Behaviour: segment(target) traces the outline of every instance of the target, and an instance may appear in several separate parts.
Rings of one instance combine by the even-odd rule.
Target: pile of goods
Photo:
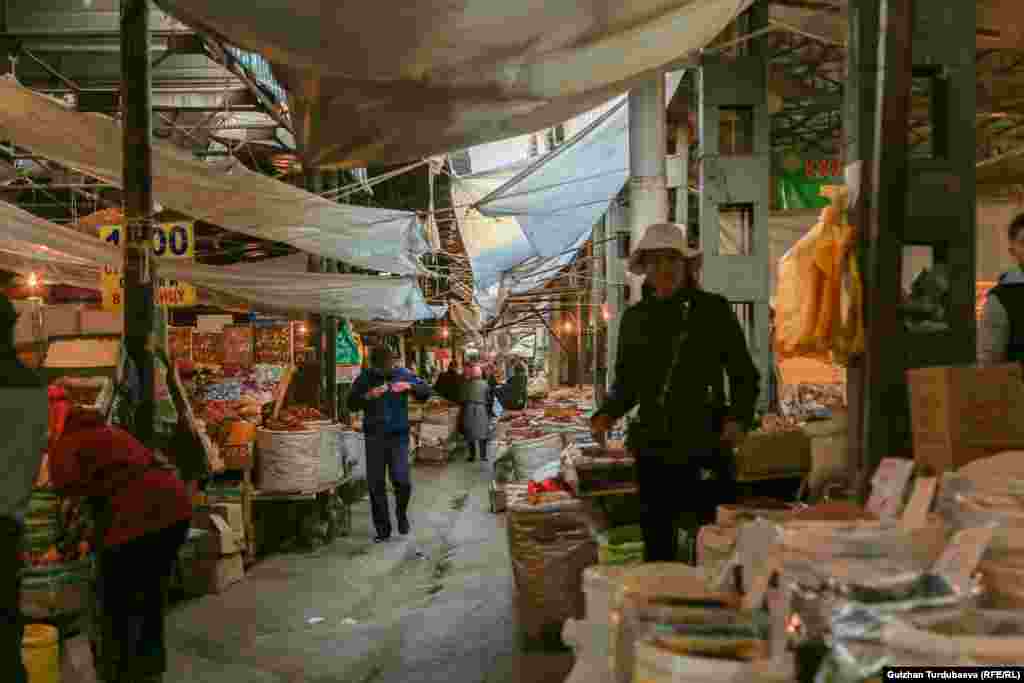
[[[325,420],[325,416],[319,411],[311,407],[299,406],[294,406],[282,410],[277,419],[271,418],[264,423],[265,428],[271,431],[305,431],[309,429],[307,423]]]
[[[844,388],[843,384],[796,384],[783,386],[779,393],[779,408],[783,416],[792,418],[798,422],[804,422],[810,419],[819,419],[828,418],[834,410],[845,407],[846,403]]]
[[[87,507],[82,502],[65,499],[50,491],[35,491],[32,496],[25,522],[26,529],[19,557],[22,563],[22,609],[28,616],[47,618],[57,614],[81,610],[87,606],[88,587],[92,574],[91,551],[92,522]]]
[[[622,448],[605,448],[598,446],[581,446],[571,445],[562,454],[561,473],[570,488],[577,496],[584,497],[605,492],[634,490],[636,485],[635,460]]]

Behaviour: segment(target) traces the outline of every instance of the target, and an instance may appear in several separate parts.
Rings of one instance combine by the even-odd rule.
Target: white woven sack
[[[320,430],[295,432],[278,432],[261,429],[257,433],[257,443],[259,450],[260,489],[267,492],[290,493],[303,493],[315,491],[318,486],[320,439]]]

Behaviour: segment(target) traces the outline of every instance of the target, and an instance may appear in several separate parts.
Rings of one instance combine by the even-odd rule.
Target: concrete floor
[[[411,517],[414,532],[406,539],[373,545],[368,502],[355,505],[353,534],[313,553],[274,555],[252,567],[245,581],[218,595],[182,603],[168,616],[168,640],[172,655],[166,683],[413,683],[417,681],[446,681],[474,683],[562,683],[574,661],[570,653],[523,651],[515,622],[514,590],[503,517],[489,513],[490,465],[459,462],[443,467],[416,466]]]

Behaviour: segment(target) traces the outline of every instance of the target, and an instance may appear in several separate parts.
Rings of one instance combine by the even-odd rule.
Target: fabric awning
[[[246,304],[271,312],[306,312],[369,320],[406,321],[435,318],[435,311],[426,304],[415,277],[308,273],[305,254],[231,266],[208,266],[182,260],[162,259],[157,266],[159,277],[184,281],[217,294],[220,300]],[[8,203],[0,202],[0,268],[21,274],[36,273],[46,283],[60,283],[98,289],[103,266],[121,266],[122,253],[93,236],[44,220]]]
[[[160,203],[179,212],[237,232],[272,241],[286,243],[306,252],[365,268],[407,275],[417,273],[418,257],[428,250],[417,216],[413,213],[340,204],[252,171],[235,159],[212,162],[197,161],[187,152],[161,140],[154,140],[153,178],[155,197]],[[106,116],[76,112],[60,101],[23,88],[11,77],[0,78],[0,129],[7,138],[41,156],[116,185],[122,185],[122,133],[119,123]]]
[[[156,0],[159,6],[177,19],[267,58],[288,92],[297,141],[305,157],[314,165],[363,166],[370,162],[400,162],[533,132],[561,123],[624,92],[637,82],[706,46],[752,3],[748,0],[637,0],[625,4],[600,0],[553,0],[523,4],[485,0],[450,2],[446,0],[378,0],[374,2],[306,0],[254,3],[237,0]]]

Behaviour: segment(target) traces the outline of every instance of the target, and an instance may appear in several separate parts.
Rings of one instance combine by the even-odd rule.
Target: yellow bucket
[[[61,675],[59,648],[59,633],[57,628],[41,624],[28,624],[25,629],[22,651],[23,662],[28,675],[28,683],[60,683]]]

